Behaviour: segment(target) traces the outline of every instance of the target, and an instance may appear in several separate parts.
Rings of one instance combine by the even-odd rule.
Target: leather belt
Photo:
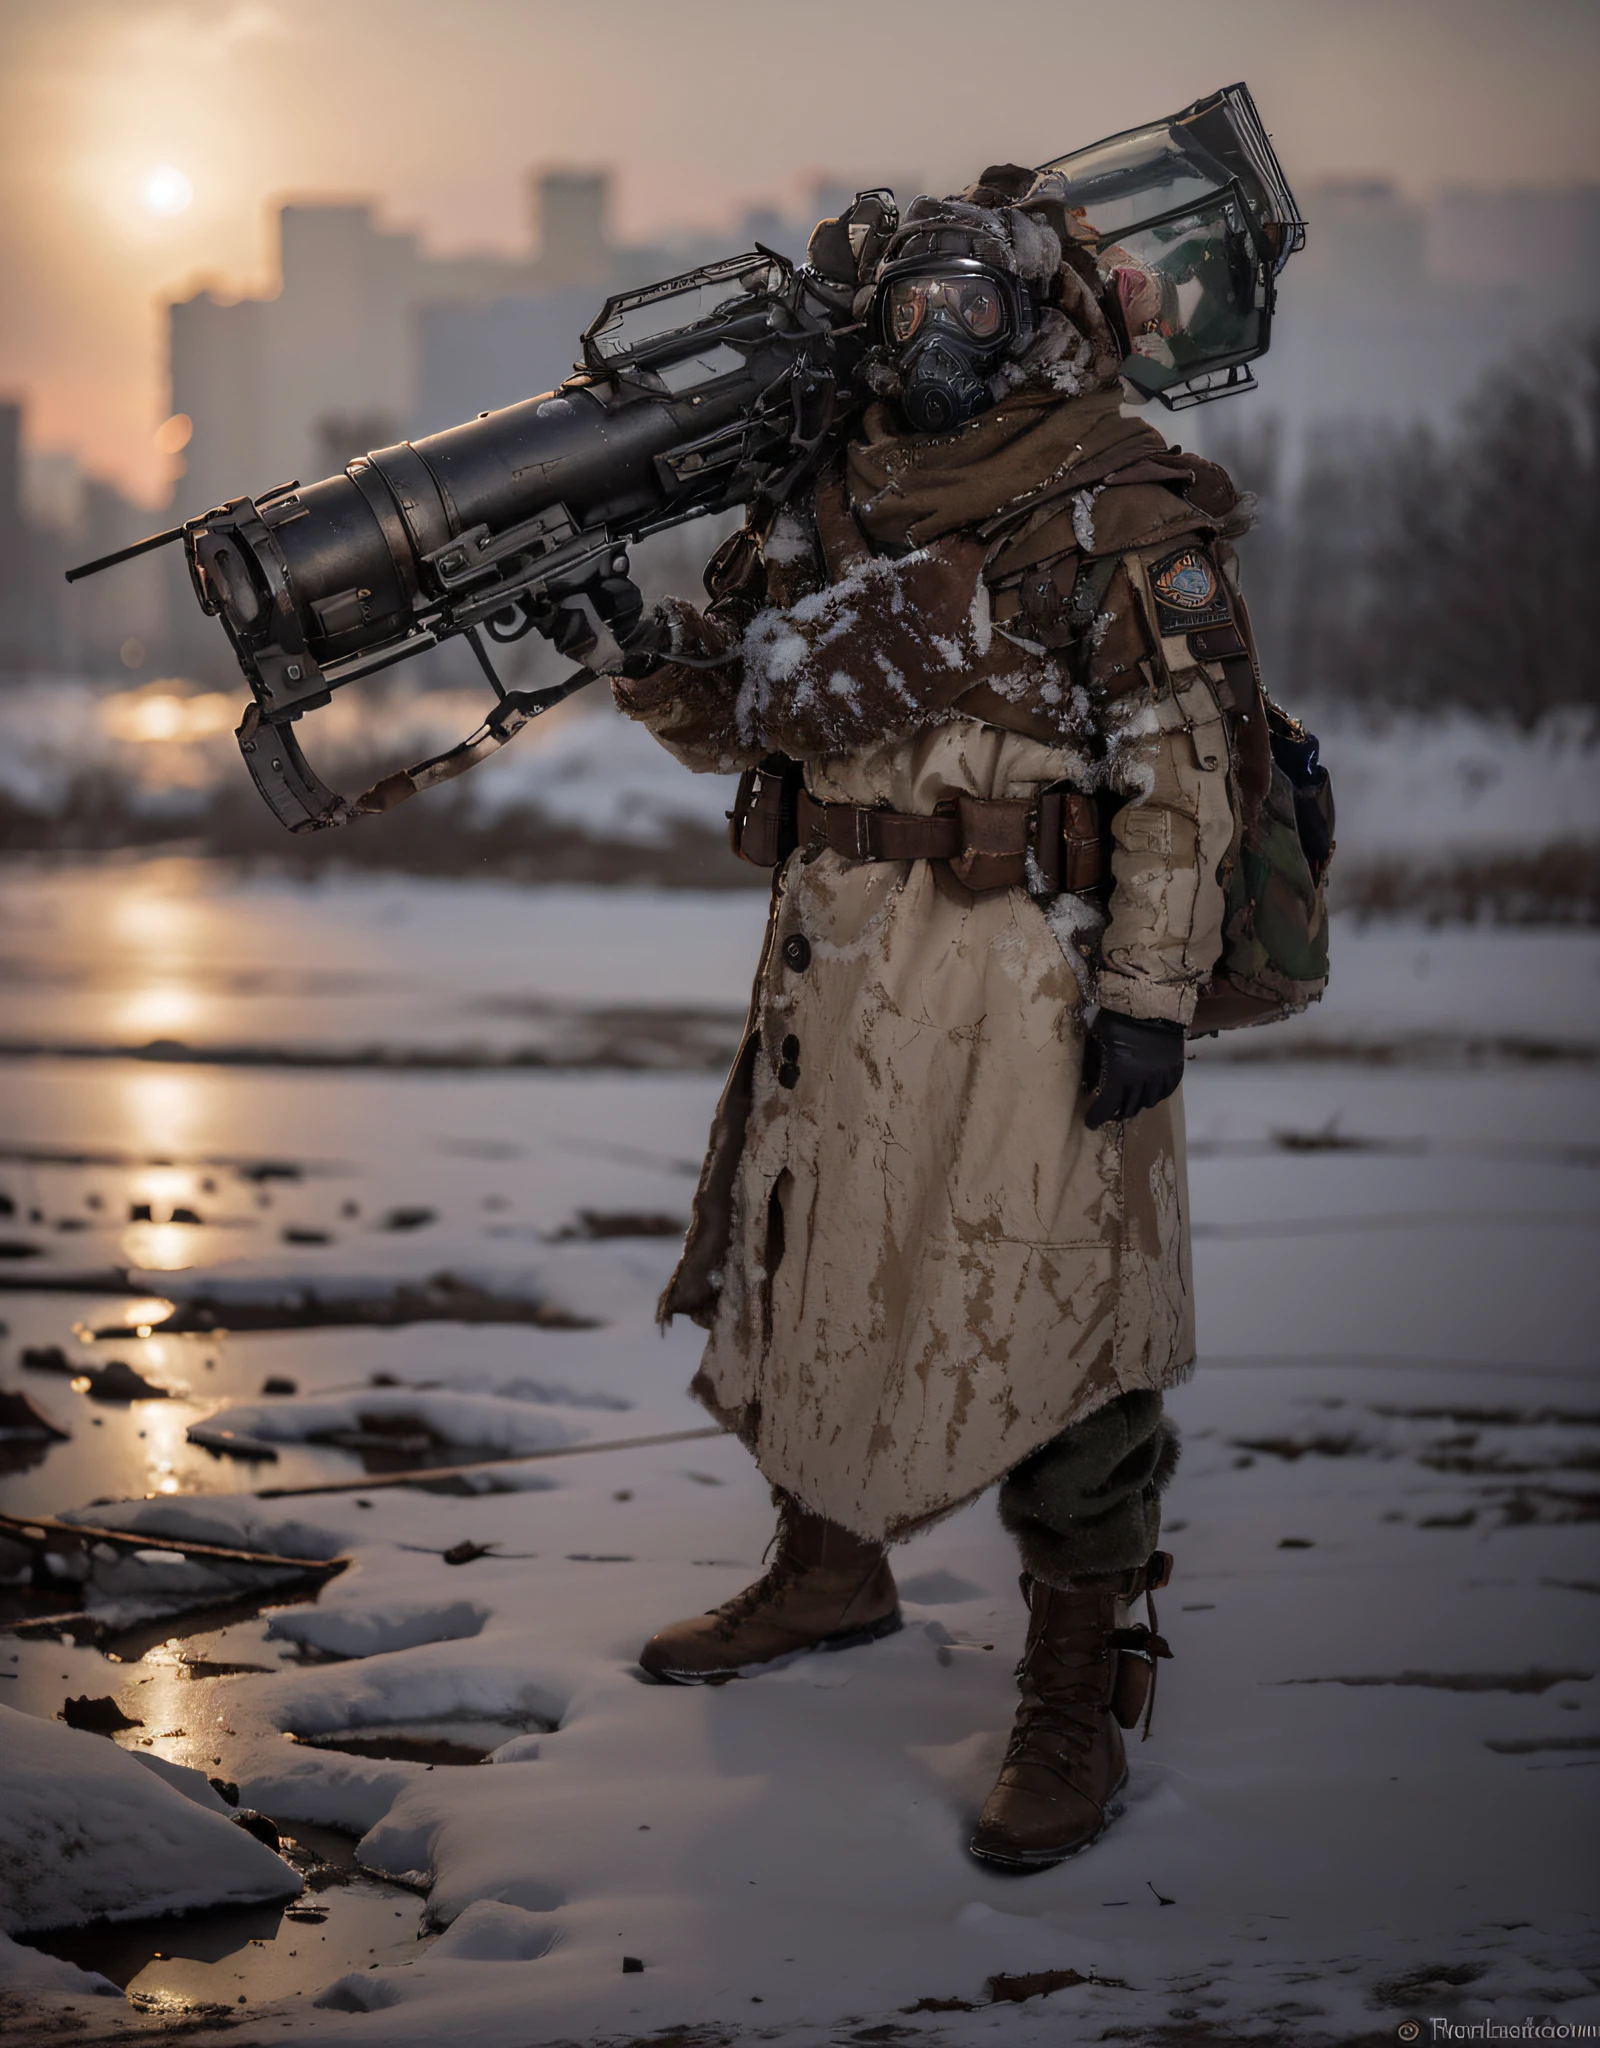
[[[1046,893],[1097,888],[1106,874],[1098,807],[1092,797],[1057,786],[1030,800],[982,799],[962,794],[933,814],[906,814],[879,807],[821,803],[802,787],[796,794],[798,844],[825,847],[851,862],[944,860],[957,878],[972,890],[1032,886]]]
[[[798,848],[827,849],[845,861],[943,861],[955,878],[973,891],[1023,887],[1038,896],[1095,890],[1108,878],[1107,814],[1097,798],[1060,783],[1042,788],[1030,799],[984,799],[960,792],[929,814],[904,814],[885,807],[822,803],[804,788],[800,764],[775,754],[742,774],[730,818],[730,842],[735,855],[762,868],[774,868]]]
[[[960,822],[954,809],[929,815],[905,814],[882,808],[818,802],[803,788],[797,796],[797,825],[801,845],[824,845],[845,859],[853,861],[951,859],[959,855],[962,845]],[[1019,839],[1016,850],[1020,853],[1027,840]]]

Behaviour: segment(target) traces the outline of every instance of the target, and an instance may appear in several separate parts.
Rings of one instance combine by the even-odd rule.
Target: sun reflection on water
[[[140,1419],[145,1431],[146,1489],[151,1492],[169,1494],[181,1490],[175,1471],[179,1455],[186,1443],[186,1429],[193,1412],[185,1403],[151,1402],[140,1406]]]
[[[185,1224],[139,1222],[130,1225],[122,1234],[121,1247],[124,1258],[131,1268],[152,1273],[185,1271],[195,1263],[196,1241],[193,1226]]]
[[[198,991],[179,982],[170,981],[151,984],[131,994],[120,1006],[114,1028],[121,1034],[133,1038],[173,1035],[186,1029],[192,1029],[204,1014],[205,1005]]]
[[[164,1071],[135,1071],[119,1079],[127,1143],[135,1150],[160,1158],[204,1148],[205,1135],[201,1129],[207,1094],[200,1076],[176,1069]]]
[[[193,903],[185,896],[171,891],[135,886],[111,897],[106,908],[113,938],[152,964],[171,965],[178,963],[149,959],[165,952],[185,957],[193,950],[188,943],[195,935],[196,922]]]
[[[126,1304],[121,1311],[121,1320],[130,1334],[148,1335],[151,1329],[173,1315],[175,1303],[167,1299],[155,1297],[142,1297]],[[81,1323],[74,1325],[75,1334],[83,1336],[88,1326]]]
[[[144,690],[117,693],[101,701],[99,708],[100,723],[112,737],[129,742],[148,744],[188,742],[231,734],[239,721],[239,707],[233,697],[219,693],[179,695],[157,683]]]

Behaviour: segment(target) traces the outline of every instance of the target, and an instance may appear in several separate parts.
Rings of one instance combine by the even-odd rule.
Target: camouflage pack
[[[1322,996],[1330,973],[1326,878],[1333,848],[1334,806],[1328,772],[1318,763],[1316,739],[1257,690],[1271,748],[1262,792],[1241,803],[1234,844],[1224,871],[1225,905],[1223,950],[1189,1027],[1191,1037],[1271,1022],[1301,1012]],[[1235,787],[1248,787],[1248,774],[1234,776]]]

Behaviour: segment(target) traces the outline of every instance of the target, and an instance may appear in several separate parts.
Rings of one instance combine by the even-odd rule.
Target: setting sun
[[[191,182],[181,170],[171,165],[162,165],[151,171],[144,180],[141,189],[141,198],[146,211],[155,216],[169,218],[183,213],[192,203],[194,194]]]

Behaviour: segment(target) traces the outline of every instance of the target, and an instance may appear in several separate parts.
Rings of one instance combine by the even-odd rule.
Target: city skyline
[[[957,182],[998,154],[1030,160],[1172,108],[1235,75],[1251,80],[1294,178],[1387,175],[1418,197],[1450,185],[1564,185],[1600,178],[1591,116],[1600,16],[1567,0],[1537,0],[1511,14],[1487,0],[1416,0],[1404,7],[1214,0],[1197,39],[1192,12],[1166,0],[1119,12],[1031,0],[998,0],[981,19],[947,0],[818,1],[809,11],[686,0],[669,12],[621,0],[601,18],[539,0],[466,0],[440,43],[437,16],[416,1],[295,0],[8,0],[0,12],[0,272],[10,283],[0,337],[0,390],[26,400],[36,444],[67,449],[149,503],[160,501],[165,462],[155,445],[165,353],[163,306],[209,279],[237,296],[270,288],[269,231],[285,198],[375,201],[386,224],[413,229],[430,253],[524,251],[523,174],[535,163],[614,166],[620,239],[732,228],[742,206],[796,207],[808,176]]]

